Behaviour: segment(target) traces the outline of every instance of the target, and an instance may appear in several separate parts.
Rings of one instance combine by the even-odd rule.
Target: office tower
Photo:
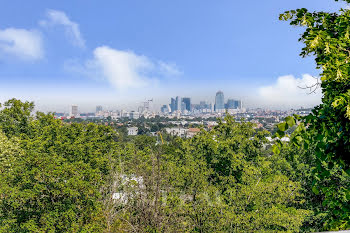
[[[71,116],[78,116],[78,106],[76,105],[72,105],[71,108]]]
[[[175,110],[176,100],[173,98],[171,98],[171,101],[170,106],[171,112],[174,112]]]
[[[161,108],[161,112],[164,113],[168,113],[169,112],[168,107],[168,105],[163,105]]]
[[[216,94],[215,101],[215,111],[218,112],[223,112],[225,108],[223,107],[225,107],[224,104],[224,95],[222,91],[218,91]]]
[[[200,101],[199,107],[201,111],[202,110],[203,110],[207,108],[207,105],[205,101]]]
[[[183,97],[185,98],[182,98],[182,101],[185,105],[185,110],[190,111],[188,112],[192,111],[191,106],[191,98],[187,97]]]
[[[143,112],[145,111],[145,107],[143,106],[139,106],[138,108],[138,112],[142,113]]]
[[[209,108],[211,112],[214,112],[215,106],[215,104],[213,103],[209,103],[208,105],[208,109]]]
[[[185,112],[186,108],[186,106],[184,102],[181,102],[181,111],[182,113]]]
[[[138,119],[140,117],[140,113],[139,112],[131,111],[129,114],[129,118],[132,119]]]
[[[150,111],[151,107],[151,106],[153,103],[153,99],[149,100],[148,100],[144,102],[143,103],[143,111],[148,111],[146,112]]]
[[[182,104],[181,97],[179,96],[177,96],[175,102],[175,111],[181,111],[181,102]]]
[[[239,99],[238,104],[237,108],[239,109],[242,109],[243,107],[243,105],[242,100],[240,100]]]
[[[236,100],[230,99],[227,100],[226,109],[235,109],[235,101]]]
[[[100,106],[96,106],[96,113],[101,112],[102,112],[103,109],[102,106],[98,105]]]

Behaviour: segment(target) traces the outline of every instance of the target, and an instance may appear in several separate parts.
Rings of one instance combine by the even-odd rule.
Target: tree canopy
[[[315,154],[317,163],[314,172],[315,178],[313,184],[313,192],[317,195],[323,196],[324,200],[322,204],[327,207],[327,219],[325,222],[325,229],[346,229],[350,228],[350,171],[349,167],[350,157],[350,81],[349,77],[350,73],[350,13],[349,9],[342,9],[338,12],[334,13],[324,12],[309,12],[306,8],[288,11],[280,15],[280,20],[289,20],[291,25],[301,26],[306,28],[300,39],[304,44],[300,55],[304,57],[310,55],[315,56],[316,68],[321,70],[320,77],[320,86],[323,96],[321,104],[313,109],[312,113],[305,117],[296,116],[279,125],[280,130],[277,134],[282,135],[285,130],[297,121],[299,125],[293,137],[292,141],[297,145],[302,146],[311,153]],[[319,88],[317,83],[314,88]]]

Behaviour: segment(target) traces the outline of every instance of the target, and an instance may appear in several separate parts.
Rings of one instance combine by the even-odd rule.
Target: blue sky
[[[297,40],[302,30],[290,26],[285,22],[278,21],[278,15],[286,10],[304,7],[313,10],[335,11],[346,5],[329,0],[294,0],[240,1],[226,0],[216,1],[182,0],[172,1],[156,0],[100,1],[78,0],[44,1],[34,0],[28,1],[18,0],[6,1],[0,0],[0,102],[12,97],[35,101],[40,110],[65,111],[72,104],[77,104],[85,111],[93,110],[98,103],[109,108],[124,108],[134,106],[146,99],[153,98],[157,104],[166,104],[173,95],[190,96],[196,102],[202,99],[212,101],[217,90],[224,90],[225,97],[242,98],[248,107],[267,106],[278,108],[294,107],[303,105],[312,106],[319,102],[320,94],[309,96],[296,87],[312,81],[311,75],[318,76],[312,58],[303,59],[299,57],[301,45]]]

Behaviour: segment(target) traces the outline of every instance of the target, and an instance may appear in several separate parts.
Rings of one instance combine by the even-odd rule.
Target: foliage
[[[0,125],[4,133],[9,136],[15,135],[19,135],[23,133],[28,133],[28,127],[29,123],[32,119],[31,114],[34,108],[34,103],[25,101],[24,103],[16,99],[12,99],[5,102],[3,106],[4,107],[0,113]]]
[[[115,217],[121,222],[127,221],[136,231],[157,232],[250,232],[299,231],[304,221],[312,212],[299,207],[303,200],[300,191],[302,186],[296,181],[292,181],[273,164],[274,159],[265,148],[267,131],[256,132],[251,123],[236,123],[232,117],[227,116],[224,124],[221,120],[214,130],[208,132],[203,131],[192,139],[188,140],[177,138],[176,142],[171,145],[167,144],[156,147],[145,147],[139,151],[131,142],[121,156],[119,162],[119,177],[125,177],[119,179],[119,192],[128,198],[120,198],[118,207],[120,215]]]
[[[104,228],[103,207],[100,201],[101,195],[100,190],[104,183],[104,177],[108,175],[110,170],[108,156],[113,152],[114,134],[109,128],[92,124],[87,125],[77,124],[66,124],[54,119],[52,115],[48,114],[37,113],[36,117],[30,117],[28,106],[34,106],[30,103],[22,103],[17,100],[11,100],[5,104],[6,108],[0,112],[2,119],[0,124],[5,133],[0,133],[0,156],[1,160],[0,189],[1,196],[0,203],[0,218],[1,232],[76,232],[81,231],[98,232]]]
[[[328,208],[322,212],[326,214],[324,225],[324,229],[350,229],[350,172],[349,168],[350,156],[350,145],[349,141],[350,137],[350,67],[349,63],[350,53],[350,11],[347,9],[341,9],[338,13],[318,12],[310,12],[305,8],[285,12],[279,18],[283,20],[289,20],[291,25],[307,27],[300,39],[306,46],[302,49],[301,56],[311,55],[315,56],[316,67],[321,70],[321,87],[323,95],[322,104],[313,109],[312,113],[305,117],[294,116],[293,119],[299,122],[295,133],[292,137],[292,143],[296,145],[301,146],[315,155],[316,163],[313,171],[315,176],[313,182],[312,190],[316,195],[320,195],[323,200],[322,205]],[[286,122],[279,125],[278,137],[282,135],[292,118],[288,118]],[[308,150],[312,147],[312,151]]]

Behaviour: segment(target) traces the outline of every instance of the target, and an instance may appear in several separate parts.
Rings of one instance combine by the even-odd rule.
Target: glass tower
[[[190,112],[192,110],[191,107],[191,98],[185,97],[181,99],[183,100],[182,101],[185,105],[185,109]]]
[[[224,95],[222,91],[218,91],[216,94],[215,101],[215,111],[218,112],[222,112],[225,108],[224,99]]]
[[[175,111],[181,111],[181,106],[182,100],[180,96],[177,96],[175,102]]]

